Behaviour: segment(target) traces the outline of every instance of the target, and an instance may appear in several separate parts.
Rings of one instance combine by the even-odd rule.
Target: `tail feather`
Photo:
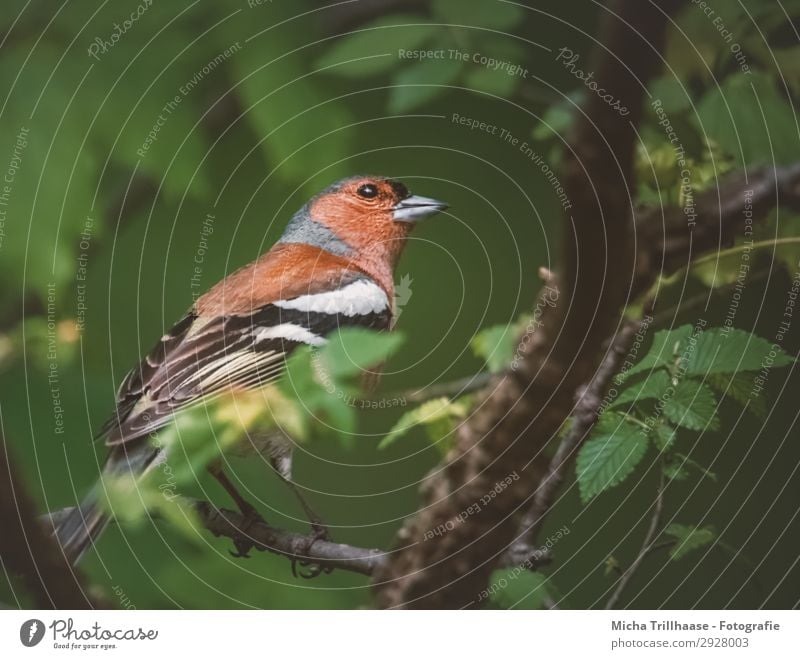
[[[103,512],[96,495],[93,491],[80,505],[70,511],[63,520],[59,521],[55,531],[55,537],[65,553],[73,565],[78,563],[87,549],[92,545],[108,524],[110,518]]]
[[[96,485],[83,501],[56,523],[54,534],[58,543],[73,565],[78,563],[86,551],[104,531],[110,520],[100,499],[102,495],[102,486]],[[138,450],[130,451],[123,448],[113,451],[109,456],[103,469],[105,476],[118,474],[128,471],[135,473],[139,477],[145,473],[158,455],[160,451],[149,445],[142,445]]]

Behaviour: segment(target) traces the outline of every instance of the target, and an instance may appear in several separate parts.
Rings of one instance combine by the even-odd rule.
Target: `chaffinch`
[[[126,377],[118,390],[115,412],[99,431],[110,449],[103,473],[143,473],[158,461],[161,452],[148,437],[169,422],[175,413],[232,389],[255,389],[275,381],[282,373],[286,359],[299,345],[322,346],[326,335],[338,327],[357,326],[382,330],[391,328],[394,309],[393,271],[414,223],[446,208],[441,201],[411,194],[403,183],[383,177],[357,176],[341,180],[314,197],[292,217],[279,241],[257,260],[229,275],[197,300],[193,306]],[[57,526],[55,534],[67,555],[76,562],[109,521],[98,503],[97,488]],[[272,465],[291,486],[291,444],[278,442],[267,449]],[[238,493],[218,463],[209,468],[247,516],[258,516],[253,507]],[[315,531],[325,529],[300,496]]]

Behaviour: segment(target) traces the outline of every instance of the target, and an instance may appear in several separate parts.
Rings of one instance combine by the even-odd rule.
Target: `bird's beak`
[[[444,210],[448,208],[448,204],[434,199],[417,195],[412,195],[397,203],[393,208],[393,219],[397,221],[413,223]]]

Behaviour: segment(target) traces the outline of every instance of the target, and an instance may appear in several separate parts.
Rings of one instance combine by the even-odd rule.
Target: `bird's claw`
[[[295,578],[313,579],[321,574],[329,574],[333,571],[333,567],[325,565],[307,558],[301,559],[294,557],[291,563],[292,573]],[[312,522],[311,526],[312,530],[312,534],[308,537],[301,551],[302,555],[308,556],[314,544],[319,541],[330,542],[330,535],[327,527],[317,522]],[[307,572],[298,569],[298,565],[302,568],[308,568]]]
[[[251,507],[245,511],[243,522],[238,528],[238,532],[235,538],[233,538],[233,543],[236,551],[229,550],[230,555],[236,558],[250,558],[250,552],[256,545],[247,532],[254,523],[262,523],[266,524],[266,522],[254,508]]]

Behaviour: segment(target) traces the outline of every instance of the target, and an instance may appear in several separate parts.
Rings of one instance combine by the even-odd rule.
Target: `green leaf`
[[[452,402],[446,397],[443,397],[427,401],[418,407],[403,414],[390,431],[383,439],[377,447],[382,450],[392,444],[415,426],[424,425],[431,429],[429,436],[444,455],[452,442],[447,440],[447,436],[452,434],[455,427],[455,422],[463,418],[469,410],[469,406],[463,398]]]
[[[470,3],[467,9],[463,0],[434,0],[432,6],[434,15],[443,21],[460,25],[472,25],[482,28],[490,28],[500,30],[506,30],[516,25],[523,18],[523,10],[515,5],[494,0],[486,0]]]
[[[672,422],[679,426],[694,430],[710,429],[715,430],[719,428],[719,419],[716,413],[717,402],[712,391],[705,385],[694,380],[684,379],[675,388],[674,394],[666,402],[663,409],[664,415]]]
[[[456,80],[464,63],[455,59],[436,60],[432,59],[413,63],[398,72],[393,79],[393,86],[390,92],[388,107],[390,112],[395,113],[407,112],[426,103],[447,91],[446,86]]]
[[[318,68],[328,67],[327,72],[340,76],[357,77],[385,72],[398,65],[398,50],[411,51],[417,49],[439,29],[418,15],[383,17],[338,40],[317,63]]]
[[[653,80],[650,84],[650,92],[654,100],[661,100],[663,109],[668,113],[680,112],[691,108],[691,98],[685,82],[671,75],[665,75]]]
[[[246,114],[270,167],[277,168],[277,175],[294,185],[308,179],[309,168],[322,151],[326,154],[326,162],[338,164],[326,169],[326,177],[332,179],[351,173],[344,161],[351,148],[348,131],[341,129],[353,121],[346,104],[330,100],[332,95],[324,89],[318,76],[308,75],[309,64],[302,54],[292,52],[296,47],[289,32],[271,31],[269,39],[260,39],[250,47],[243,48],[231,61],[235,79],[240,80],[238,87]]]
[[[465,85],[470,88],[496,96],[505,97],[511,94],[516,87],[520,79],[517,77],[509,75],[501,71],[495,71],[482,67],[471,69],[465,77]]]
[[[756,416],[762,418],[766,416],[766,404],[763,396],[750,396],[753,390],[754,380],[758,373],[753,371],[743,371],[730,375],[713,373],[708,376],[707,383],[718,393],[733,400],[743,406],[747,406],[748,410]]]
[[[772,359],[771,367],[782,367],[793,363],[794,359],[768,341],[748,332],[733,328],[711,328],[700,334],[694,349],[685,363],[686,373],[690,375],[704,375],[712,373],[735,373],[740,371],[761,370],[764,360],[767,356]],[[774,350],[775,356],[770,355]]]
[[[673,523],[666,528],[664,533],[676,539],[676,544],[670,551],[670,556],[673,561],[678,560],[690,552],[709,544],[715,539],[716,535],[715,531],[712,526],[696,527]]]
[[[379,332],[358,328],[344,328],[329,337],[325,346],[320,351],[320,363],[327,372],[336,379],[359,375],[389,358],[399,348],[403,341],[403,335],[398,332]]]
[[[688,375],[705,375],[713,373],[732,373],[762,369],[764,358],[772,359],[771,367],[781,367],[793,363],[794,359],[785,352],[768,341],[745,331],[733,328],[710,328],[693,336],[693,328],[689,324],[676,328],[657,332],[650,349],[644,358],[627,371],[615,378],[618,383],[637,373],[661,367],[674,367]]]
[[[545,608],[550,595],[548,588],[549,576],[519,567],[493,571],[488,588],[483,592],[488,594],[489,608],[525,610],[533,610]]]
[[[794,160],[800,148],[792,110],[786,99],[780,95],[769,76],[759,73],[748,74],[737,73],[726,78],[721,87],[714,87],[702,98],[697,107],[697,120],[699,125],[734,158],[740,167],[752,167],[754,163],[773,163],[773,159],[779,164],[786,164]]]
[[[541,120],[532,130],[533,137],[539,140],[550,140],[559,135],[564,135],[568,133],[575,121],[579,106],[585,102],[586,96],[582,89],[568,94],[565,98],[551,105],[545,110]]]
[[[577,477],[582,501],[586,503],[593,497],[607,489],[622,482],[634,469],[645,455],[647,447],[647,438],[639,427],[627,422],[619,426],[613,434],[603,434],[593,437],[583,445],[577,457],[576,466]]]
[[[630,402],[637,402],[640,400],[658,398],[664,393],[670,384],[670,380],[668,374],[663,370],[658,370],[652,372],[643,380],[628,386],[622,390],[616,399],[611,403],[610,409]]]
[[[672,456],[663,466],[663,474],[670,480],[681,481],[686,480],[689,476],[689,470],[684,465],[682,461]]]
[[[672,448],[677,438],[677,430],[673,427],[665,423],[661,423],[656,426],[654,434],[651,436],[655,445],[660,451],[665,452]]]
[[[356,413],[352,405],[348,404],[358,392],[345,383],[336,380],[327,370],[320,366],[321,355],[306,346],[295,351],[287,362],[285,376],[280,383],[281,390],[291,399],[296,400],[307,420],[318,425],[321,420],[331,425],[338,438],[346,445],[350,445],[356,424]]]
[[[504,370],[511,363],[517,344],[518,332],[515,324],[509,325],[495,325],[482,330],[471,340],[470,345],[474,354],[484,360],[490,372],[496,373]]]
[[[659,331],[655,334],[652,346],[646,355],[639,362],[624,373],[617,377],[616,381],[619,382],[637,373],[672,364],[680,353],[681,348],[692,334],[692,328],[689,324],[672,329]]]

